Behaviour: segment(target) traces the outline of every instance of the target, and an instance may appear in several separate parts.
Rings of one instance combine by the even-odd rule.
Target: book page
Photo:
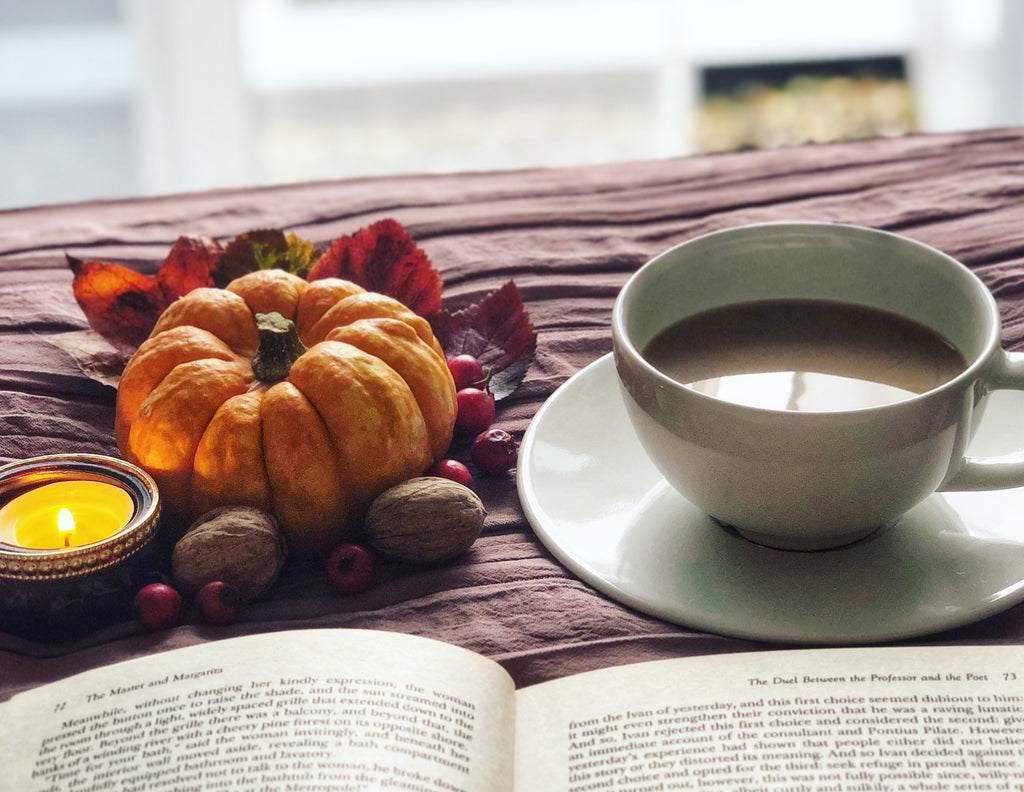
[[[1024,790],[1024,647],[887,647],[860,649],[791,650],[688,658],[607,669],[525,688],[517,694],[516,788],[533,792],[650,792],[665,790],[719,790],[725,792],[873,792],[877,790]]]
[[[218,641],[90,671],[17,696],[1,707],[5,754],[0,789],[22,792],[99,792],[103,790],[226,790],[362,792],[381,789],[424,792],[510,792],[514,697],[512,681],[499,665],[465,650],[428,639],[387,632],[337,629],[288,631]]]

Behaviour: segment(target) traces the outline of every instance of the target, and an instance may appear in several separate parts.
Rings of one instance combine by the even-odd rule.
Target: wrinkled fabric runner
[[[1024,347],[1024,131],[1009,130],[869,141],[601,166],[497,173],[366,179],[0,212],[0,461],[68,451],[116,454],[112,438],[114,391],[84,373],[49,337],[88,328],[74,299],[65,255],[117,261],[151,273],[182,233],[228,238],[250,229],[274,226],[322,243],[387,216],[402,222],[442,274],[449,309],[473,302],[514,278],[539,335],[537,357],[522,388],[501,405],[496,424],[520,437],[540,405],[563,381],[611,349],[609,321],[615,296],[630,274],[654,254],[701,233],[751,222],[795,219],[845,222],[887,229],[935,246],[971,266],[991,288],[1001,305],[1007,348]],[[636,613],[597,593],[557,564],[534,537],[519,507],[512,477],[499,480],[479,479],[479,490],[490,512],[486,532],[472,550],[452,564],[438,568],[389,567],[381,584],[356,598],[335,597],[318,574],[292,577],[245,612],[245,621],[224,629],[192,624],[148,635],[132,621],[110,626],[71,644],[40,644],[0,634],[0,700],[23,689],[117,660],[247,632],[333,626],[387,629],[435,637],[498,659],[522,685],[588,669],[639,660],[764,648],[760,644],[701,633]],[[1022,641],[1022,605],[982,622],[927,641]]]

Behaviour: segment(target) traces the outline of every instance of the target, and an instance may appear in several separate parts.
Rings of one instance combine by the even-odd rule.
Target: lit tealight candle
[[[17,496],[0,508],[0,543],[28,549],[59,549],[84,546],[106,539],[123,529],[132,518],[135,506],[131,495],[124,489],[116,485],[93,480],[66,480],[42,485]]]

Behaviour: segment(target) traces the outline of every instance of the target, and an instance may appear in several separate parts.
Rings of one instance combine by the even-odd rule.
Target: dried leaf
[[[314,264],[307,277],[310,281],[328,277],[336,277],[352,281],[371,291],[383,293],[397,299],[419,315],[428,316],[441,310],[442,280],[426,254],[416,245],[402,225],[392,219],[383,219],[350,235],[335,239]]]
[[[158,278],[140,273],[117,264],[97,261],[84,261],[68,255],[67,259],[74,275],[73,292],[91,327],[119,348],[135,348],[147,338],[157,319],[169,302]]]
[[[216,285],[223,287],[236,278],[260,269],[283,269],[302,277],[306,276],[316,256],[315,249],[311,243],[292,234],[287,235],[277,229],[259,229],[240,234],[228,244],[216,263],[213,274]]]
[[[312,242],[303,239],[294,234],[288,234],[286,238],[287,244],[286,260],[289,271],[301,277],[306,277],[318,256],[318,252]]]
[[[182,235],[174,244],[157,273],[156,277],[167,299],[168,304],[196,288],[214,286],[212,272],[224,248],[210,237]]]
[[[172,247],[155,276],[146,275],[115,263],[83,260],[68,255],[67,259],[74,275],[73,292],[91,327],[118,348],[133,349],[148,337],[160,314],[172,302],[195,288],[213,285],[211,270],[221,252],[221,245],[206,237],[181,236]]]
[[[490,375],[489,387],[496,399],[501,399],[511,394],[521,383],[532,361],[536,347],[536,334],[523,305],[518,288],[512,280],[473,305],[453,313],[443,311],[428,317],[435,334],[449,358],[461,354],[474,355]]]

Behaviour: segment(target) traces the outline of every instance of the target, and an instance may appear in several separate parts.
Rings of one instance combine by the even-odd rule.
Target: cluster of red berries
[[[456,431],[465,435],[476,435],[470,447],[470,458],[474,465],[484,473],[496,475],[506,472],[516,465],[518,454],[518,445],[512,435],[503,430],[491,428],[496,412],[495,397],[488,389],[488,375],[479,361],[472,355],[464,354],[448,359],[447,364],[455,383],[457,408],[455,424]],[[472,474],[466,465],[456,459],[441,459],[427,470],[426,474],[447,478],[469,487],[472,483]]]
[[[376,558],[370,549],[357,544],[343,544],[336,548],[326,562],[326,579],[333,589],[342,594],[356,594],[369,588],[374,580],[376,569]],[[176,588],[166,583],[158,582],[143,586],[135,595],[133,603],[137,619],[145,628],[156,631],[169,628],[179,623],[185,606],[185,600]],[[206,623],[220,625],[232,624],[237,620],[242,603],[235,589],[229,584],[222,581],[212,581],[201,587],[195,594],[194,603]]]
[[[146,629],[157,630],[168,628],[178,623],[185,603],[180,593],[171,585],[164,583],[151,583],[140,589],[136,594],[133,601],[138,620]],[[213,581],[206,584],[195,593],[194,602],[207,623],[221,625],[233,624],[237,619],[240,601],[235,589],[227,583],[220,581]]]

